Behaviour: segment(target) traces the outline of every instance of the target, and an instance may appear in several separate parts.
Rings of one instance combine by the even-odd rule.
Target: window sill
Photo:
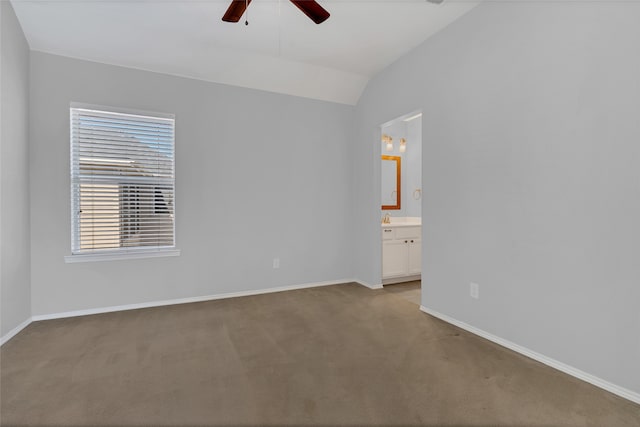
[[[125,251],[114,253],[94,253],[70,255],[64,257],[66,263],[91,262],[95,262],[117,260],[124,260],[163,257],[180,256],[180,249],[160,249],[162,250],[139,251],[123,252]]]

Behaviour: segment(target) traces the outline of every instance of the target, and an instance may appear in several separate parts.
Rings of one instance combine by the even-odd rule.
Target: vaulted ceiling
[[[382,69],[475,6],[479,2],[462,0],[446,0],[440,5],[421,0],[317,0],[331,14],[331,18],[317,26],[288,0],[253,0],[248,9],[248,14],[238,23],[228,23],[221,20],[231,0],[11,0],[32,50],[215,82],[347,104],[355,104],[370,78]]]

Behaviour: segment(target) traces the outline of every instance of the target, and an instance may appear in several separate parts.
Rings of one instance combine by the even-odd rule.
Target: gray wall
[[[0,143],[0,178],[1,182],[0,231],[0,337],[4,335],[31,317],[30,263],[29,190],[28,103],[29,99],[29,47],[9,1],[0,1],[1,38],[0,117],[1,124]]]
[[[350,258],[352,237],[349,165],[353,107],[163,75],[33,52],[31,59],[31,147],[32,261],[33,315],[39,315],[76,310],[352,278]],[[182,253],[180,257],[68,264],[63,259],[70,251],[69,105],[71,101],[176,114],[176,242]],[[272,269],[272,259],[279,256],[281,269]]]
[[[379,153],[373,131],[378,125],[410,111],[423,109],[423,305],[631,390],[640,393],[640,258],[640,120],[640,25],[640,4],[627,2],[489,2],[480,5],[378,75],[369,85],[356,108],[356,147],[353,178],[358,202],[353,211],[363,222],[356,225],[356,277],[371,282],[379,281],[379,235],[377,194],[372,184],[380,177],[372,156]],[[480,300],[469,298],[470,281],[480,283]]]
[[[0,312],[0,337],[4,335],[31,317],[31,300],[29,254],[30,247],[29,226],[29,147],[28,143],[29,83],[29,47],[11,5],[8,1],[1,1],[0,5],[1,25],[0,33],[2,57],[1,63],[0,114],[1,127],[0,142],[0,175],[2,193],[0,211]]]

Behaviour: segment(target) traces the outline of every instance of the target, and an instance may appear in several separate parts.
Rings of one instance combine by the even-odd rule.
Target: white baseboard
[[[354,282],[366,287],[370,289],[383,289],[383,285],[382,284],[378,284],[374,285],[368,283],[360,280],[353,280]]]
[[[631,401],[640,404],[640,393],[635,392],[602,379],[573,367],[502,338],[487,332],[421,305],[420,310],[426,313],[458,327],[530,358],[584,381]]]
[[[149,302],[97,308],[55,313],[50,314],[36,315],[32,316],[33,321],[47,320],[72,317],[121,311],[146,308],[189,303],[247,296],[301,289],[333,285],[348,283],[355,281],[352,279],[345,279],[343,280],[337,280],[302,284],[262,289],[201,296]]]
[[[0,338],[0,346],[7,342],[26,327],[32,322],[32,318],[30,317]]]

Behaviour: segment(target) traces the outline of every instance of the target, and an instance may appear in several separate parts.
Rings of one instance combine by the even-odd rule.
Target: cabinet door
[[[421,239],[412,239],[408,244],[408,275],[414,275],[421,274]]]
[[[403,276],[407,275],[407,270],[408,266],[407,259],[407,250],[408,246],[404,240],[391,240],[383,242],[382,273],[383,278]]]

